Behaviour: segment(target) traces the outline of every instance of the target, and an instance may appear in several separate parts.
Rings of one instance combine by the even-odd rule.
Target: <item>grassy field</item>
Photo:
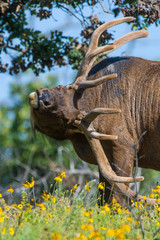
[[[110,206],[106,204],[102,207],[98,207],[96,199],[98,188],[104,188],[101,183],[96,187],[97,191],[94,190],[94,194],[88,199],[89,193],[92,191],[93,183],[86,183],[83,190],[76,195],[79,186],[75,185],[70,191],[64,191],[62,187],[62,181],[65,176],[65,172],[63,172],[55,178],[56,184],[52,190],[52,193],[43,192],[41,198],[37,201],[34,195],[34,180],[32,180],[23,185],[26,191],[22,191],[20,203],[9,205],[5,202],[2,195],[0,193],[0,239],[6,240],[14,239],[23,240],[57,240],[64,239],[81,240],[122,239],[138,239],[160,239],[160,208],[157,203],[154,208],[149,206],[146,203],[142,204],[138,202],[133,202],[130,210],[123,208],[113,198],[113,204]],[[155,197],[158,199],[160,191],[160,186],[157,185],[155,189],[151,189],[150,197]],[[11,186],[8,190],[14,201],[14,190]]]

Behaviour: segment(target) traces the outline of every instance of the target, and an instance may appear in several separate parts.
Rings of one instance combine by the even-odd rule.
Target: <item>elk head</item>
[[[33,122],[33,127],[46,135],[56,139],[61,140],[68,139],[72,131],[76,130],[76,129],[73,125],[73,121],[75,120],[79,113],[79,112],[73,100],[75,92],[74,89],[67,89],[66,87],[62,86],[58,86],[58,87],[51,89],[41,88],[43,89],[38,89],[34,92],[30,94],[29,99],[31,107],[31,117],[34,121]]]
[[[109,45],[97,47],[99,38],[102,32],[111,27],[121,23],[133,21],[133,16],[111,21],[102,25],[94,31],[86,54],[78,72],[76,79],[74,83],[65,87],[61,86],[51,89],[39,89],[29,95],[31,110],[31,116],[33,120],[35,128],[41,132],[55,139],[69,139],[71,135],[76,132],[80,132],[85,135],[90,145],[95,156],[101,173],[108,182],[115,183],[120,192],[130,198],[134,198],[135,193],[128,189],[124,183],[128,183],[138,181],[142,181],[144,177],[127,177],[117,176],[115,172],[113,171],[101,145],[100,140],[116,140],[117,136],[103,134],[96,132],[91,122],[100,114],[120,113],[121,109],[95,108],[90,113],[81,112],[78,106],[78,102],[86,88],[92,88],[118,76],[116,73],[93,80],[88,80],[88,74],[97,58],[105,54],[107,54],[118,48],[128,42],[135,39],[148,36],[148,32],[144,30],[129,33],[123,36]],[[140,195],[138,199],[144,199]]]

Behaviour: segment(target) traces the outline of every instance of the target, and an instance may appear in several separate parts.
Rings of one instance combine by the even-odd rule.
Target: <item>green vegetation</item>
[[[113,1],[95,0],[78,0],[74,1],[68,0],[63,0],[59,1],[55,0],[45,0],[41,1],[29,0],[21,0],[17,1],[13,0],[4,0],[0,2],[0,13],[1,17],[0,22],[0,53],[1,57],[0,64],[0,72],[8,72],[11,74],[16,74],[25,71],[30,68],[37,75],[47,70],[51,70],[55,65],[62,66],[69,64],[74,68],[78,68],[86,51],[91,34],[97,26],[103,23],[97,16],[97,9],[99,9],[107,14],[111,14],[115,17],[121,13],[125,16],[132,16],[136,19],[133,25],[133,30],[145,28],[154,23],[158,26],[160,17],[159,8],[159,1],[153,1],[147,0],[143,1],[131,0],[117,0]],[[75,22],[80,22],[82,29],[82,31],[78,33],[78,36],[66,34],[64,29],[62,32],[54,27],[56,20],[55,9],[58,9],[59,13],[64,12],[71,16],[74,16]],[[41,22],[45,22],[48,27],[51,26],[50,33],[35,28],[33,22],[35,20],[41,24]],[[106,32],[105,37],[102,36],[100,44],[103,44],[107,41],[113,38],[112,32]],[[29,24],[29,19],[31,19],[31,24]],[[5,57],[7,54],[7,62]]]
[[[38,239],[45,240],[71,240],[89,240],[122,239],[128,240],[155,239],[159,239],[160,235],[160,208],[158,204],[151,208],[147,203],[132,202],[132,206],[123,208],[113,199],[112,205],[106,204],[100,208],[97,204],[96,191],[91,188],[96,186],[92,182],[86,183],[83,189],[75,196],[75,194],[78,190],[78,184],[74,185],[70,191],[64,191],[62,184],[62,180],[66,177],[65,170],[63,172],[53,179],[57,182],[56,183],[53,189],[48,193],[44,191],[40,199],[36,199],[34,192],[35,182],[32,178],[31,182],[26,182],[23,186],[24,189],[21,194],[21,203],[17,204],[15,201],[12,205],[8,205],[4,200],[2,195],[0,195],[0,239],[3,240],[7,239],[26,240],[34,240]],[[158,202],[160,191],[160,187],[158,184],[155,189],[151,189],[150,197],[156,197]],[[14,202],[14,189],[10,186],[8,191]],[[100,183],[96,189],[105,187]]]

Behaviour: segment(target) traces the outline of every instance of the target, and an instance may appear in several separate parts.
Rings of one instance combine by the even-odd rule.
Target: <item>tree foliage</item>
[[[111,4],[109,11],[105,10],[102,4],[106,1],[94,0],[78,0],[74,1],[68,0],[44,0],[38,1],[32,0],[28,1],[24,0],[2,0],[0,4],[0,53],[2,57],[0,61],[0,71],[5,72],[7,71],[11,74],[16,74],[29,68],[33,70],[36,75],[54,67],[55,65],[62,66],[69,64],[74,68],[78,68],[85,53],[89,38],[94,30],[99,25],[103,23],[95,15],[84,16],[83,12],[85,7],[92,7],[94,14],[94,9],[98,4],[101,5],[103,11],[108,14],[113,13],[115,17],[122,12],[124,16],[134,16],[136,19],[134,24],[134,28],[147,28],[151,23],[159,24],[160,12],[159,13],[160,6],[160,2],[148,0],[141,1],[133,0],[132,1],[126,0],[113,0],[107,1]],[[55,30],[50,32],[49,36],[43,32],[30,27],[28,23],[28,16],[34,16],[39,22],[50,19],[54,22],[54,12],[55,8],[65,11],[79,20],[83,28],[79,36],[72,37],[64,34],[62,31]],[[101,44],[112,39],[113,37],[111,33],[105,32],[101,39]],[[5,62],[4,54],[11,58],[11,63]]]

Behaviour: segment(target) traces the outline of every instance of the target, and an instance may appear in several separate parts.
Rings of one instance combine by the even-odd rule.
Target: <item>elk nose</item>
[[[31,94],[30,92],[29,99],[30,106],[34,108],[34,109],[38,109],[38,97],[36,92],[32,92]]]
[[[44,105],[47,106],[51,104],[51,97],[49,91],[45,90],[43,91],[42,92],[40,98],[40,100],[42,100]]]

